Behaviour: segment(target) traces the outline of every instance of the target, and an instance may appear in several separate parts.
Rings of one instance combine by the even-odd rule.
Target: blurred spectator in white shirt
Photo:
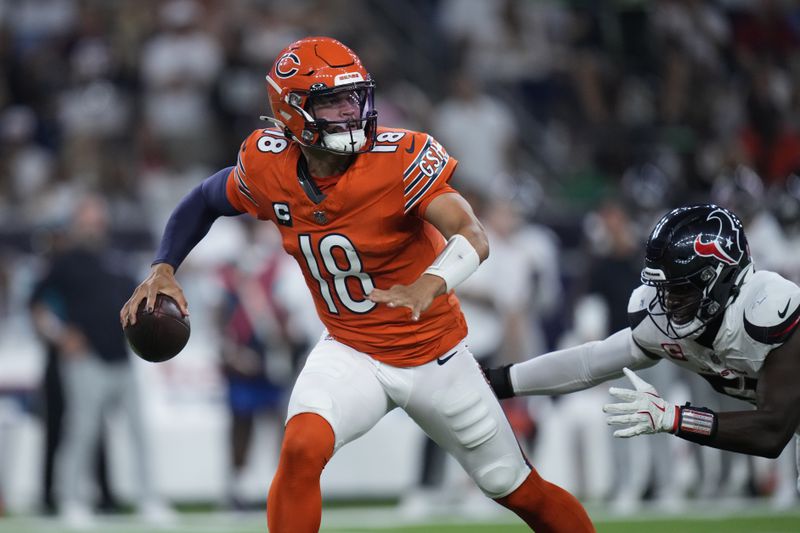
[[[154,144],[161,145],[167,160],[179,165],[192,161],[213,161],[216,142],[212,120],[213,114],[209,112],[210,91],[223,66],[223,54],[219,41],[202,27],[203,7],[193,0],[172,0],[159,7],[159,18],[162,28],[144,46],[141,57],[141,76],[146,89],[144,112],[148,130],[154,137]]]
[[[485,195],[490,193],[492,186],[512,171],[512,162],[513,150],[517,143],[517,130],[514,116],[504,103],[481,91],[478,82],[467,73],[461,72],[454,76],[449,97],[442,102],[434,113],[432,127],[433,135],[448,148],[449,152],[460,161],[457,186],[465,186],[478,191]]]

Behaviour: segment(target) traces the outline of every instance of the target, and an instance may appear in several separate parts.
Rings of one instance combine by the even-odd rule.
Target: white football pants
[[[316,413],[330,423],[335,435],[335,450],[366,433],[387,413],[399,406],[440,446],[454,456],[485,494],[491,498],[505,497],[519,487],[532,470],[522,453],[507,419],[475,360],[463,342],[427,364],[415,367],[401,368],[382,363],[325,335],[312,350],[294,386],[288,407],[287,420],[300,413]]]

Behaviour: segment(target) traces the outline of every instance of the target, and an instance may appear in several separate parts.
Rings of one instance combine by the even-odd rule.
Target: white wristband
[[[476,251],[469,241],[462,234],[455,234],[448,241],[446,246],[424,273],[434,275],[444,279],[447,291],[451,290],[468,278],[479,267],[480,259]]]

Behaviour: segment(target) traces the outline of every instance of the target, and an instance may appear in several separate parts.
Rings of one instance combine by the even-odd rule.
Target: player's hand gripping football
[[[612,387],[609,391],[611,395],[626,403],[612,403],[604,405],[603,411],[613,416],[607,416],[607,424],[615,426],[628,426],[614,431],[613,436],[625,438],[643,434],[650,434],[662,432],[675,433],[674,425],[678,408],[662,399],[653,386],[643,380],[627,367],[622,370],[633,384],[636,390]]]
[[[162,293],[174,298],[184,316],[189,316],[188,304],[181,288],[174,276],[174,269],[170,264],[162,263],[153,266],[149,275],[134,291],[132,295],[120,311],[120,320],[123,328],[128,324],[132,325],[136,323],[136,315],[138,307],[141,301],[146,299],[146,307],[148,311],[152,311],[156,301],[157,294]]]
[[[412,321],[418,321],[421,314],[427,310],[435,297],[445,292],[446,286],[444,280],[440,277],[427,274],[423,274],[416,281],[409,285],[394,285],[389,290],[375,289],[367,296],[372,301],[378,303],[384,303],[389,307],[408,307],[411,311],[411,317]]]

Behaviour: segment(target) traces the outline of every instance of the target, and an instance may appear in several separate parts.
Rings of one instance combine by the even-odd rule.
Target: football
[[[157,294],[153,312],[146,312],[146,300],[142,300],[137,310],[136,323],[125,327],[124,332],[129,344],[135,353],[144,360],[151,362],[162,362],[170,359],[177,355],[187,344],[190,334],[190,323],[188,317],[183,316],[177,303],[173,298],[164,294]]]

